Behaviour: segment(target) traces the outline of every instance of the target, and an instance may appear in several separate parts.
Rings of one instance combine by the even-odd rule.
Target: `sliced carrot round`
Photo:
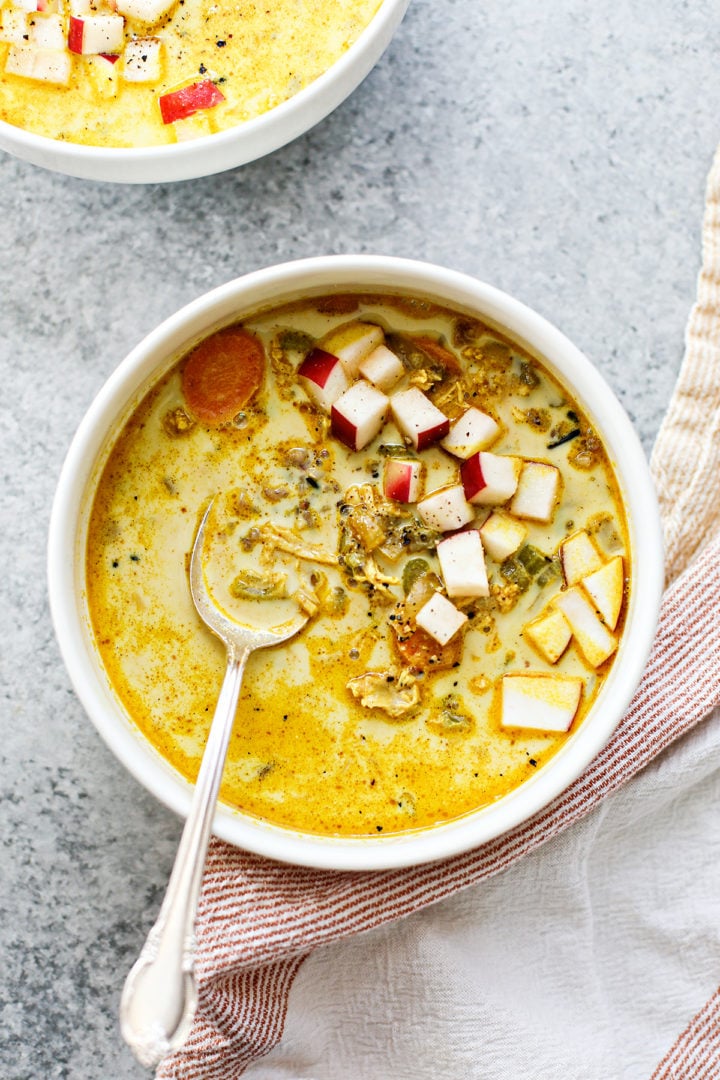
[[[259,339],[242,327],[230,327],[219,331],[203,341],[190,353],[182,374],[182,390],[189,409],[197,420],[211,426],[217,426],[231,421],[250,400],[262,384],[265,367],[264,347]]]

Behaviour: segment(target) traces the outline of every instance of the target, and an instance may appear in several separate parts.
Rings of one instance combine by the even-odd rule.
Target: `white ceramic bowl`
[[[534,815],[575,780],[608,740],[622,716],[641,677],[655,631],[663,580],[661,532],[654,490],[641,446],[623,409],[590,361],[547,321],[511,297],[468,276],[419,262],[376,256],[331,256],[293,262],[254,272],[206,294],[167,320],[132,351],[102,388],[79,427],[62,470],[51,517],[49,544],[49,585],[52,614],[63,657],[82,703],[109,747],[136,778],[168,806],[183,815],[187,812],[192,789],[144,739],[112,692],[93,643],[85,600],[84,555],[87,525],[94,486],[119,429],[150,385],[200,337],[272,304],[335,290],[403,291],[475,313],[536,353],[566,386],[602,434],[617,474],[629,517],[632,588],[621,647],[600,695],[579,729],[537,774],[501,801],[462,818],[417,833],[371,838],[326,838],[302,834],[244,816],[220,805],[213,827],[217,835],[239,846],[273,858],[300,864],[343,869],[385,868],[424,862],[464,851],[503,833]]]
[[[260,116],[225,131],[183,143],[129,149],[93,147],[50,139],[0,121],[0,148],[33,164],[79,178],[127,183],[159,183],[191,179],[224,171],[257,159],[281,147],[311,128],[345,100],[371,70],[388,45],[407,8],[409,0],[384,0],[376,15],[345,54],[321,76],[294,96]]]

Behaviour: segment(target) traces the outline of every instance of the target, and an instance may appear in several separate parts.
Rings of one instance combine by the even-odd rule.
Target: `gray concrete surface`
[[[8,1080],[64,1078],[131,1080],[146,1075],[121,1043],[116,1016],[121,982],[156,912],[174,854],[181,824],[118,766],[85,716],[62,667],[48,615],[44,562],[48,516],[56,479],[71,436],[92,397],[124,354],[164,317],[201,293],[248,270],[287,259],[325,252],[383,252],[430,260],[469,272],[513,293],[559,325],[597,364],[623,401],[649,452],[678,370],[699,261],[704,182],[720,132],[720,25],[713,4],[672,1],[591,5],[579,0],[540,5],[524,0],[414,0],[389,50],[355,94],[318,127],[279,152],[235,171],[173,186],[113,187],[62,177],[0,155],[0,374],[2,378],[2,544],[0,669],[2,681],[0,904],[0,1075]]]

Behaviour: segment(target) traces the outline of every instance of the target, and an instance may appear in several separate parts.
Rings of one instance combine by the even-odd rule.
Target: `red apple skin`
[[[418,438],[417,450],[421,451],[447,435],[449,430],[450,420],[447,418],[434,427],[418,433],[417,440]]]
[[[357,450],[357,426],[349,420],[333,405],[331,409],[331,430],[333,434],[352,450]]]
[[[460,469],[460,473],[466,499],[470,502],[483,488],[487,486],[483,476],[479,452],[463,462]]]
[[[72,53],[82,54],[84,27],[84,21],[77,17],[71,16],[69,25],[68,40],[68,48]]]
[[[406,465],[398,466],[394,463],[388,465],[388,469],[383,483],[384,493],[386,497],[398,502],[407,503],[410,499],[411,475],[411,468]]]
[[[339,362],[337,357],[319,348],[314,348],[303,361],[298,370],[298,376],[306,378],[323,389],[335,366]]]
[[[195,114],[197,111],[213,107],[225,99],[224,95],[211,79],[206,79],[163,95],[158,98],[163,123],[168,124]]]

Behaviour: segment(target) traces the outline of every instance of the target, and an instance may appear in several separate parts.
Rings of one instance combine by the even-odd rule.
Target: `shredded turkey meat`
[[[337,554],[319,545],[307,543],[292,530],[271,524],[267,522],[258,528],[258,537],[270,555],[277,550],[293,555],[298,558],[326,565],[337,565],[339,560]]]
[[[346,686],[363,707],[370,709],[380,709],[393,719],[400,718],[415,709],[420,700],[420,692],[415,676],[407,669],[399,670],[394,669],[381,673],[368,673],[351,679]]]

